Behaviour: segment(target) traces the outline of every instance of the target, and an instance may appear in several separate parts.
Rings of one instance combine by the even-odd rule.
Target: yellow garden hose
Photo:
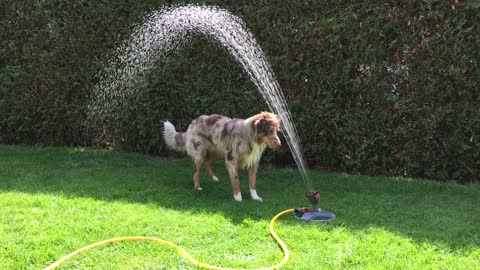
[[[236,270],[232,268],[227,268],[216,266],[210,265],[199,261],[194,258],[185,250],[181,247],[173,243],[159,238],[136,236],[131,236],[127,237],[122,237],[109,239],[94,243],[83,247],[61,258],[44,269],[49,270],[54,269],[68,259],[81,252],[100,246],[111,243],[127,241],[148,241],[160,243],[175,248],[182,256],[188,260],[193,264],[200,268],[216,270]],[[294,212],[294,209],[288,209],[279,213],[271,219],[269,227],[271,235],[279,245],[284,254],[284,257],[281,262],[273,266],[265,268],[258,268],[263,270],[272,269],[278,269],[287,263],[289,257],[289,253],[287,247],[283,241],[277,235],[274,230],[274,224],[277,219],[287,214]]]

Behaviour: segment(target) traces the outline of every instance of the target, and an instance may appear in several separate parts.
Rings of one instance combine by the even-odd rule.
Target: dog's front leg
[[[240,190],[240,185],[237,171],[237,167],[236,163],[232,160],[226,160],[226,165],[230,178],[232,186],[234,200],[239,202],[242,201],[242,196]]]
[[[253,200],[262,201],[262,198],[258,196],[258,195],[256,191],[256,176],[258,165],[259,164],[254,164],[248,168],[248,175],[249,185],[251,197]]]

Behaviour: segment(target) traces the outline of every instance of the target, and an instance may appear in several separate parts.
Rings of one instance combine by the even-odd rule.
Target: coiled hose
[[[57,267],[65,261],[79,253],[88,250],[104,245],[112,243],[128,241],[148,241],[155,242],[169,246],[175,248],[182,256],[193,264],[200,268],[214,270],[238,270],[233,268],[228,268],[211,265],[201,262],[191,256],[186,250],[179,246],[173,243],[159,238],[138,236],[129,236],[123,237],[109,239],[94,243],[83,247],[77,250],[66,255],[45,268],[45,270],[51,270]],[[281,212],[276,215],[271,219],[269,227],[271,236],[273,237],[280,247],[284,254],[284,257],[281,262],[273,266],[265,268],[256,268],[259,269],[267,270],[274,269],[279,269],[287,263],[289,256],[289,252],[286,245],[279,237],[274,230],[274,224],[277,219],[287,214],[294,212],[294,209],[288,209]]]

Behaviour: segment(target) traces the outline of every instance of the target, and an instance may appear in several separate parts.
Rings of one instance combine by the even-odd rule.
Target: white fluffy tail
[[[171,123],[169,121],[165,121],[167,122],[164,122],[164,130],[163,132],[164,140],[168,147],[179,152],[185,152],[186,150],[185,137],[185,133],[180,133],[175,130],[175,126]]]

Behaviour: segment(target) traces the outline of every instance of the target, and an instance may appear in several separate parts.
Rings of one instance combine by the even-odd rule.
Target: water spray
[[[190,33],[201,33],[223,46],[244,69],[258,89],[270,108],[280,117],[284,126],[286,140],[305,184],[311,186],[306,173],[306,168],[300,147],[300,142],[283,94],[265,55],[241,19],[231,14],[227,10],[215,7],[190,5],[163,9],[148,16],[144,22],[136,27],[131,36],[124,44],[117,49],[116,55],[105,68],[95,96],[88,106],[89,117],[86,125],[92,132],[96,130],[96,125],[114,117],[122,109],[127,96],[135,94],[136,82],[161,59],[187,41]],[[272,218],[270,224],[270,233],[284,253],[284,258],[279,264],[263,269],[278,269],[287,263],[289,255],[287,247],[274,231],[274,224],[277,219],[292,212],[294,217],[299,220],[314,222],[327,222],[336,218],[335,214],[319,208],[320,193],[318,189],[309,189],[305,194],[311,206],[284,210]],[[195,259],[182,248],[168,241],[158,238],[138,236],[131,236],[104,240],[81,248],[63,257],[44,269],[52,270],[71,257],[81,252],[106,244],[125,241],[146,241],[157,242],[175,248],[184,257],[198,267],[208,269],[232,269],[205,264]]]

